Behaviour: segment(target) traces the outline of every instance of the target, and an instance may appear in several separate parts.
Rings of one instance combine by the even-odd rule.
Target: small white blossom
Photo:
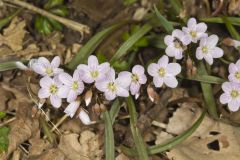
[[[156,88],[157,87],[162,87],[163,84],[165,84],[169,87],[173,88],[177,87],[178,82],[175,76],[181,72],[181,66],[177,63],[169,63],[169,59],[168,57],[164,55],[159,59],[158,63],[151,63],[148,67],[148,72],[152,77],[153,75],[153,82]]]
[[[75,114],[80,105],[80,101],[74,101],[70,103],[64,111],[66,114],[72,118]]]
[[[80,77],[79,72],[78,70],[75,70],[73,74],[73,77],[66,73],[65,72],[60,74],[59,75],[58,77],[60,81],[64,84],[59,90],[59,96],[62,98],[67,98],[68,103],[69,102],[73,102],[72,101],[76,100],[77,96],[81,94],[82,93],[84,89],[84,85]]]
[[[96,82],[96,88],[101,91],[104,92],[105,98],[108,100],[112,100],[116,98],[116,96],[124,97],[128,97],[129,95],[128,89],[130,79],[127,77],[117,77],[119,78],[115,79],[115,73],[114,69],[111,68],[109,72],[107,74],[105,79],[99,82]]]
[[[92,121],[90,119],[88,114],[82,109],[81,110],[79,114],[79,117],[83,124],[88,125],[92,124]]]
[[[53,79],[49,77],[44,77],[40,80],[40,84],[41,88],[38,93],[38,97],[41,99],[47,98],[50,97],[50,101],[53,106],[53,107],[58,108],[61,106],[62,102],[61,98],[59,96],[59,89],[62,85],[62,83],[58,81],[58,80],[55,76]]]
[[[213,58],[219,58],[223,56],[223,50],[221,48],[217,47],[216,46],[218,42],[218,36],[214,35],[210,35],[212,36],[202,38],[200,41],[199,47],[197,49],[196,53],[196,57],[198,60],[202,60],[204,58],[208,64],[212,65],[213,63]]]
[[[118,77],[122,79],[126,78],[129,79],[129,87],[131,88],[129,88],[132,95],[136,95],[136,99],[139,95],[139,92],[141,85],[146,83],[147,79],[146,75],[144,73],[144,68],[140,65],[135,65],[132,69],[132,73],[127,71],[120,72],[118,76]]]
[[[222,84],[222,88],[224,92],[220,97],[220,102],[223,104],[228,104],[228,106],[229,110],[234,112],[238,110],[240,106],[240,84],[232,82],[225,82]]]
[[[192,42],[197,43],[197,41],[204,37],[207,37],[207,33],[205,33],[207,29],[207,25],[206,24],[202,22],[203,23],[197,23],[196,19],[194,18],[190,18],[187,23],[187,27],[183,27],[182,29],[185,34],[184,39],[183,37],[184,41],[186,41],[190,40]]]
[[[165,35],[164,42],[167,46],[166,51],[165,49],[166,54],[170,57],[175,57],[177,59],[182,59],[184,50],[186,49],[186,45],[187,45],[191,42],[190,39],[184,38],[185,36],[184,32],[180,31],[182,30],[176,29],[172,32],[172,35],[168,35],[166,37]]]
[[[88,59],[88,65],[82,64],[81,64],[77,67],[81,73],[81,77],[84,82],[87,83],[93,83],[95,80],[95,82],[100,81],[105,78],[106,74],[110,69],[110,64],[107,62],[101,64],[100,65],[96,56],[91,55]]]
[[[32,67],[33,71],[43,76],[54,76],[62,72],[63,72],[63,70],[59,68],[58,68],[60,64],[60,58],[59,56],[55,56],[51,62],[51,64],[45,57],[41,57],[36,60],[38,61],[36,61],[32,64],[30,64],[30,67]]]
[[[233,82],[240,83],[240,60],[239,60],[235,63],[237,64],[231,63],[229,66],[229,73],[230,73],[228,77],[229,81]]]

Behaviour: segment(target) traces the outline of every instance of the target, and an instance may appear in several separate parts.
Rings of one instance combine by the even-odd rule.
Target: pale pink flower
[[[81,64],[77,67],[80,72],[81,72],[81,76],[82,80],[86,83],[91,83],[99,81],[105,78],[106,74],[110,69],[110,64],[107,62],[101,64],[100,65],[96,56],[91,55],[88,59],[88,65],[82,64]]]
[[[186,49],[186,45],[187,45],[191,42],[190,39],[184,38],[185,36],[184,32],[178,29],[175,29],[172,33],[172,35],[169,35],[165,36],[164,41],[164,42],[167,46],[167,48],[165,50],[166,54],[170,57],[173,57],[177,59],[182,59],[184,50]]]
[[[62,83],[58,81],[58,80],[55,76],[53,79],[47,76],[45,77],[43,77],[40,81],[40,85],[41,87],[38,93],[38,97],[41,99],[47,98],[50,97],[50,101],[53,106],[53,107],[58,108],[61,106],[62,102],[61,98],[59,96],[59,89],[62,85]]]
[[[64,111],[66,114],[72,118],[75,114],[80,105],[80,101],[74,101],[70,103]]]
[[[140,65],[135,65],[132,69],[132,73],[127,71],[120,72],[118,76],[120,79],[124,79],[125,78],[129,79],[129,88],[132,95],[136,95],[137,98],[139,96],[139,92],[141,85],[146,83],[147,79],[146,75],[144,73],[144,68]]]
[[[206,24],[202,22],[203,23],[197,23],[196,19],[194,18],[190,18],[187,23],[187,27],[183,27],[182,29],[185,34],[184,39],[183,37],[184,41],[188,41],[190,40],[192,42],[197,43],[197,41],[204,37],[207,37],[207,33],[205,33],[207,29],[207,25]]]
[[[232,82],[225,82],[222,84],[222,88],[224,92],[220,97],[220,102],[223,104],[228,104],[228,106],[229,110],[234,112],[238,110],[240,106],[240,84]]]
[[[109,72],[107,74],[105,79],[101,81],[95,83],[97,89],[103,92],[104,92],[105,98],[108,100],[112,100],[116,98],[117,96],[124,97],[128,97],[129,95],[128,88],[130,79],[127,77],[117,77],[119,78],[115,79],[115,73],[114,69],[111,68]]]
[[[59,96],[62,98],[67,98],[67,101],[70,102],[75,101],[78,95],[79,95],[83,92],[84,88],[84,85],[80,77],[79,72],[78,70],[75,70],[73,74],[73,77],[66,73],[65,72],[60,74],[59,75],[58,77],[59,79],[64,85],[60,87],[59,92]]]
[[[231,63],[229,66],[229,73],[230,73],[228,77],[229,81],[233,82],[240,83],[240,60],[239,60],[235,63],[237,64]]]
[[[158,63],[151,63],[148,67],[148,72],[152,77],[153,75],[153,82],[156,88],[157,87],[162,87],[163,84],[165,84],[169,87],[173,88],[177,87],[178,83],[178,82],[175,76],[181,72],[181,66],[177,63],[169,63],[169,58],[165,55],[158,60]]]
[[[208,64],[212,65],[213,63],[213,58],[218,58],[222,57],[224,53],[222,49],[216,46],[218,42],[218,36],[214,35],[210,35],[212,36],[202,38],[200,41],[199,47],[197,49],[196,54],[196,58],[199,60],[205,59]]]
[[[51,64],[45,57],[41,57],[37,59],[37,61],[30,65],[32,66],[29,67],[32,67],[33,71],[43,76],[54,76],[64,71],[63,70],[63,69],[58,68],[60,64],[60,58],[59,56],[55,56],[51,62]]]

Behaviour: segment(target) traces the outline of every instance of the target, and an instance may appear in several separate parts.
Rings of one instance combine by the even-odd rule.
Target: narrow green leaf
[[[4,27],[18,14],[24,9],[22,8],[20,9],[19,9],[15,12],[9,16],[5,17],[5,18],[0,20],[0,30]]]
[[[218,77],[207,75],[197,75],[193,77],[186,77],[182,75],[178,75],[178,77],[182,79],[186,79],[196,81],[208,83],[213,84],[221,84],[225,82],[226,80],[223,79]]]
[[[192,127],[187,130],[183,133],[177,136],[162,144],[157,145],[149,147],[148,150],[148,154],[152,155],[153,154],[161,153],[172,148],[177,145],[181,143],[193,134],[200,125],[204,118],[206,114],[206,111],[203,111],[203,112],[196,122],[194,123]],[[124,146],[122,146],[120,147],[123,152],[124,153],[130,156],[136,156],[136,151],[134,149],[130,149]]]
[[[110,62],[112,64],[117,60],[121,58],[126,55],[128,50],[133,47],[134,44],[139,40],[147,33],[152,29],[152,26],[148,24],[146,24],[140,28],[137,32],[130,36],[130,38],[122,44],[122,45],[117,51],[111,59]]]
[[[200,21],[212,23],[225,23],[225,21],[221,18],[223,17],[211,17],[209,18],[204,18],[200,19]],[[238,17],[228,17],[228,21],[233,25],[237,25],[240,26],[240,18]]]
[[[6,62],[0,63],[0,72],[9,70],[16,69],[17,68],[16,63],[16,61],[9,61],[11,62]]]
[[[103,40],[111,33],[115,30],[122,26],[122,25],[126,23],[118,23],[103,30],[98,33],[94,36],[81,48],[79,52],[71,61],[68,65],[67,67],[72,70],[74,70],[77,66],[77,65],[81,63],[85,63],[87,60],[87,59],[94,51]]]
[[[164,28],[168,33],[171,33],[173,30],[174,29],[172,23],[171,23],[162,15],[161,14],[158,10],[154,4],[154,10],[156,14],[156,15],[158,18],[160,22]]]
[[[114,160],[115,158],[115,153],[114,136],[113,131],[111,118],[108,111],[107,111],[103,113],[104,123],[105,121],[105,142],[104,140],[105,144],[105,160]]]
[[[6,113],[4,112],[0,112],[0,119],[4,118],[6,115]]]
[[[218,119],[218,115],[216,106],[215,99],[213,93],[211,84],[205,82],[201,82],[201,86],[206,107],[209,113],[213,118]],[[198,71],[199,75],[208,75],[207,71],[203,62],[200,62],[198,67]]]
[[[145,144],[141,136],[140,132],[137,127],[137,114],[134,102],[131,96],[129,96],[126,100],[129,110],[130,118],[130,125],[133,137],[134,142],[137,150],[138,155],[138,159],[143,160],[147,160],[149,159],[148,156]]]
[[[229,20],[228,17],[224,16],[222,18],[225,23],[226,26],[229,32],[234,39],[240,40],[240,36],[238,32]]]
[[[4,151],[6,151],[8,147],[9,142],[8,137],[9,131],[10,133],[10,128],[8,127],[3,126],[5,127],[0,127],[0,154]]]
[[[120,104],[118,99],[116,99],[113,103],[112,105],[109,113],[111,121],[112,121],[112,126],[113,124],[114,123],[120,109]]]

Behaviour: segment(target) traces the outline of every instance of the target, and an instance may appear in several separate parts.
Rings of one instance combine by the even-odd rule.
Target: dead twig
[[[55,20],[72,29],[80,32],[81,33],[90,33],[90,31],[89,27],[83,24],[81,24],[77,22],[61,17],[48,12],[44,10],[34,6],[26,2],[18,0],[2,0],[3,2],[12,4],[17,5],[19,6],[27,9],[37,13],[41,15]]]

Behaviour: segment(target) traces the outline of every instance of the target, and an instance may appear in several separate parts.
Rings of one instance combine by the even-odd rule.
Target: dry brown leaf
[[[62,136],[60,140],[59,149],[64,153],[66,157],[72,160],[78,160],[76,159],[87,160],[101,160],[102,155],[102,151],[100,149],[100,145],[99,136],[90,131],[86,130],[81,133],[80,137],[80,139],[78,134],[67,134]]]
[[[233,160],[239,160],[240,152],[239,153],[240,147],[240,141],[239,137],[240,135],[240,131],[239,127],[235,127],[227,124],[215,121],[210,118],[206,116],[198,129],[194,133],[194,134],[181,144],[177,146],[171,150],[167,154],[170,159],[185,160],[226,160],[226,159]],[[197,112],[196,117],[200,117],[200,113]],[[179,122],[178,126],[179,124],[185,122]]]
[[[173,137],[172,135],[166,132],[162,131],[161,130],[160,134],[157,134],[157,138],[156,139],[155,144],[160,144],[165,142]]]
[[[131,160],[131,159],[127,157],[127,156],[122,153],[118,155],[115,160]]]
[[[3,34],[2,36],[0,33],[0,47],[3,43],[4,44],[10,47],[13,51],[17,51],[22,50],[23,46],[23,40],[26,33],[25,29],[26,24],[25,20],[21,20],[17,17],[15,17],[11,22],[8,28],[4,29]]]
[[[68,160],[64,155],[60,149],[51,149],[49,150],[48,150],[42,155],[38,158],[32,159],[33,160]]]
[[[29,141],[31,145],[29,148],[29,157],[32,157],[41,155],[44,151],[48,150],[51,146],[49,142],[46,140],[44,140],[36,137],[29,140]]]
[[[7,102],[12,96],[11,92],[7,91],[6,90],[1,87],[3,86],[0,86],[0,111],[3,111],[7,109]]]

